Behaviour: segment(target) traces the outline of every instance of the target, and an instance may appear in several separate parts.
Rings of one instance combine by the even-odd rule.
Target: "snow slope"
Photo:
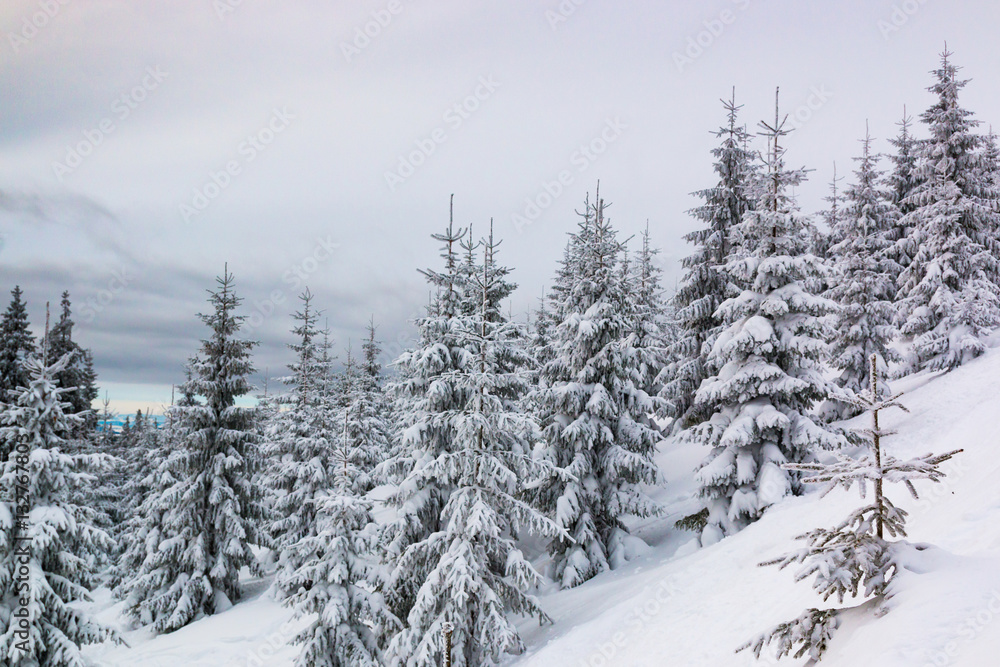
[[[508,662],[519,667],[681,666],[806,665],[806,659],[756,660],[747,652],[734,654],[736,647],[779,622],[792,619],[809,606],[825,606],[806,583],[794,583],[794,569],[760,568],[756,564],[796,548],[795,536],[813,527],[834,525],[860,503],[856,492],[835,491],[821,499],[817,493],[782,501],[746,530],[707,548],[697,549],[692,534],[675,530],[672,522],[697,508],[691,471],[704,454],[702,447],[668,441],[662,444],[659,462],[670,482],[657,493],[668,514],[635,527],[652,547],[624,567],[591,580],[575,590],[542,592],[540,601],[555,623],[542,627],[529,620],[520,624],[529,652]],[[887,495],[910,514],[909,541],[937,545],[916,553],[900,577],[900,589],[891,612],[876,620],[866,607],[847,615],[821,664],[825,667],[927,667],[1000,665],[1000,444],[1000,350],[992,350],[982,358],[945,375],[923,374],[894,382],[893,390],[907,392],[902,401],[912,413],[893,411],[884,415],[881,423],[900,432],[884,441],[887,452],[900,458],[962,447],[966,450],[944,466],[949,475],[942,484],[918,483],[922,498],[914,501],[902,486],[888,486]],[[180,665],[186,667],[291,666],[298,649],[286,644],[302,622],[290,622],[290,613],[265,594],[266,581],[247,581],[247,599],[227,611],[168,635],[151,638],[145,630],[125,634],[132,647],[90,646],[85,653],[98,665],[154,667]],[[112,604],[105,591],[93,603],[102,621],[116,626],[120,605]]]

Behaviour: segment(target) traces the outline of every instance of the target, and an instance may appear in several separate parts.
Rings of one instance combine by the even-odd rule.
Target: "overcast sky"
[[[93,350],[101,385],[122,412],[164,403],[206,331],[195,315],[206,310],[206,292],[227,261],[258,339],[257,366],[275,376],[288,361],[289,315],[302,284],[313,290],[341,348],[359,339],[372,315],[391,353],[408,344],[428,290],[416,269],[437,264],[438,247],[428,236],[447,224],[449,194],[454,193],[456,223],[485,233],[491,217],[520,287],[511,306],[522,317],[549,280],[583,197],[599,180],[613,219],[627,237],[649,222],[671,288],[688,249],[680,238],[695,225],[684,212],[698,202],[687,193],[711,185],[711,132],[725,121],[720,101],[734,88],[748,126],[773,117],[774,88],[798,128],[787,140],[787,162],[816,170],[797,194],[806,213],[821,209],[834,163],[848,173],[867,119],[883,151],[905,105],[915,117],[933,101],[926,90],[946,39],[969,84],[961,101],[986,123],[997,118],[1000,8],[993,3],[928,0],[716,0],[711,2],[578,0],[291,2],[264,0],[4,0],[0,14],[0,289],[23,286],[36,330],[44,323],[44,302],[71,290],[80,342]]]

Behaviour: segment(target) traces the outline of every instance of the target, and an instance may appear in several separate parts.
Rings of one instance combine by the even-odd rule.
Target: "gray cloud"
[[[8,39],[39,6],[32,0],[13,0],[0,6],[0,87],[0,150],[0,288],[25,287],[37,327],[45,299],[56,303],[63,288],[72,291],[82,342],[93,347],[101,377],[109,382],[169,384],[179,379],[185,358],[196,350],[204,328],[194,315],[206,307],[205,292],[228,261],[249,316],[259,313],[257,366],[273,371],[287,363],[289,317],[299,286],[290,278],[314,252],[320,238],[340,245],[304,279],[328,314],[339,345],[359,339],[371,313],[381,323],[380,336],[398,348],[413,336],[408,320],[420,315],[428,291],[415,269],[437,263],[438,248],[428,235],[446,225],[448,196],[455,192],[457,223],[485,231],[491,216],[505,241],[502,258],[517,269],[516,313],[534,304],[551,275],[584,194],[599,179],[625,237],[637,233],[649,219],[654,242],[662,248],[668,286],[680,275],[675,261],[689,252],[681,237],[696,224],[683,212],[697,202],[687,194],[712,183],[710,132],[724,121],[719,100],[734,84],[747,126],[772,115],[774,86],[781,85],[783,109],[804,118],[788,141],[788,160],[818,169],[798,193],[805,211],[821,208],[832,161],[845,173],[867,119],[883,151],[905,103],[914,115],[930,105],[928,74],[946,37],[971,82],[962,99],[984,122],[995,118],[1000,95],[988,84],[994,58],[991,30],[1000,9],[977,2],[925,3],[886,33],[897,2],[850,0],[830,6],[792,0],[604,3],[588,0],[564,17],[556,0],[495,3],[409,2],[349,60],[343,53],[387,3],[245,1],[220,18],[209,1],[74,0],[15,53]],[[115,126],[71,173],[59,180],[52,167],[107,118]],[[111,105],[140,83],[148,67],[161,67],[167,77],[122,119]],[[518,231],[513,221],[565,170],[573,177],[529,225]],[[445,136],[394,191],[385,178],[441,128]],[[579,155],[614,117],[628,126],[581,170]],[[453,110],[475,92],[481,77],[491,77],[501,85],[455,123]],[[179,209],[214,183],[219,192],[186,224]],[[278,134],[265,132],[275,109],[287,109],[295,118]],[[265,319],[261,308],[276,290],[285,300]],[[696,56],[682,68],[675,63],[694,41]],[[831,92],[820,105],[809,102],[817,87]],[[240,169],[227,180],[219,175],[234,161]],[[249,154],[250,138],[270,140]],[[734,20],[716,24],[727,10]]]

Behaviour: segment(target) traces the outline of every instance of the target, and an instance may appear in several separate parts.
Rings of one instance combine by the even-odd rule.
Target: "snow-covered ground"
[[[625,566],[572,590],[543,592],[540,601],[555,623],[542,627],[528,620],[520,625],[529,652],[509,663],[520,666],[557,667],[643,666],[720,667],[760,664],[805,665],[806,659],[756,660],[747,652],[735,654],[733,649],[775,624],[793,618],[809,606],[824,606],[807,583],[794,583],[794,569],[761,568],[756,565],[798,547],[794,537],[814,527],[835,525],[860,503],[856,492],[835,491],[821,499],[816,492],[782,501],[746,530],[705,549],[696,549],[692,534],[674,530],[673,522],[697,508],[691,471],[705,453],[699,446],[669,442],[663,443],[658,461],[670,481],[657,493],[668,514],[636,527],[652,548]],[[846,616],[821,664],[830,667],[986,667],[1000,664],[1000,402],[1000,350],[945,375],[923,374],[894,382],[893,390],[907,392],[902,401],[912,412],[889,411],[881,423],[900,432],[884,441],[886,450],[899,458],[960,448],[966,450],[943,466],[949,475],[942,484],[918,483],[921,499],[913,500],[903,487],[890,486],[886,492],[896,505],[910,512],[909,541],[936,545],[918,553],[900,577],[900,589],[890,613],[876,619],[866,607]],[[89,647],[85,653],[99,665],[153,667],[290,666],[298,650],[286,644],[301,624],[265,593],[267,581],[248,580],[246,599],[229,610],[171,634],[152,638],[144,630],[124,634],[131,647],[105,645]],[[101,621],[117,626],[119,606],[100,590],[93,604]]]

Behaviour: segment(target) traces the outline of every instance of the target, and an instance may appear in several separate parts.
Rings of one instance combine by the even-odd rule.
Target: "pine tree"
[[[343,416],[345,426],[344,435],[351,450],[357,453],[355,458],[359,471],[353,478],[356,492],[360,494],[368,493],[378,482],[377,468],[390,456],[392,448],[392,430],[389,420],[390,405],[381,386],[381,369],[378,359],[381,353],[381,348],[375,338],[375,326],[373,320],[368,326],[368,336],[363,345],[363,358],[351,381]]]
[[[417,347],[402,353],[395,363],[400,376],[390,389],[397,398],[400,439],[392,456],[377,469],[379,479],[400,481],[397,489],[386,499],[397,515],[382,528],[382,549],[385,562],[395,565],[410,546],[442,530],[441,517],[449,491],[444,481],[433,475],[422,475],[421,471],[443,454],[453,451],[456,436],[453,423],[444,416],[469,402],[462,387],[455,386],[452,372],[460,368],[469,354],[455,331],[455,323],[460,315],[465,286],[458,270],[458,244],[466,235],[465,229],[455,229],[452,215],[445,233],[431,236],[443,244],[444,271],[420,270],[436,292],[425,316],[416,321],[420,337]],[[410,571],[396,570],[383,585],[388,603],[396,616],[402,619],[408,616],[427,573],[426,568]]]
[[[22,291],[18,285],[11,292],[12,298],[0,324],[0,401],[12,401],[18,388],[28,386],[29,378],[24,366],[25,361],[35,353],[34,336],[30,333],[26,304],[22,299]],[[6,461],[6,452],[0,451],[2,458]]]
[[[126,614],[134,620],[152,624],[157,632],[168,632],[181,628],[199,617],[223,611],[240,598],[238,577],[241,567],[248,567],[253,574],[264,574],[249,546],[268,546],[269,540],[259,527],[264,517],[261,493],[252,480],[262,461],[256,443],[254,408],[236,406],[236,399],[251,392],[247,377],[254,371],[249,355],[255,343],[237,338],[244,317],[235,313],[241,301],[234,292],[233,276],[226,271],[217,281],[218,289],[210,294],[211,313],[199,316],[211,330],[193,367],[194,374],[182,390],[205,399],[203,404],[174,407],[172,418],[179,420],[185,438],[163,464],[177,481],[158,496],[160,541],[135,578],[127,583]]]
[[[902,482],[916,499],[917,493],[912,482],[921,478],[937,482],[945,475],[937,466],[963,450],[956,450],[940,455],[928,455],[905,461],[882,455],[880,439],[892,433],[879,428],[879,412],[891,407],[905,408],[896,402],[901,394],[888,397],[877,386],[877,357],[873,354],[869,360],[869,389],[852,399],[861,410],[872,415],[872,427],[859,430],[870,438],[870,448],[859,461],[842,455],[834,464],[811,463],[786,465],[786,469],[809,474],[803,482],[825,484],[823,496],[839,486],[848,489],[857,483],[864,499],[870,481],[874,487],[874,503],[854,510],[841,524],[831,529],[819,528],[798,537],[809,544],[800,550],[761,564],[785,567],[794,563],[805,564],[796,575],[796,582],[815,576],[812,588],[826,600],[834,595],[842,605],[845,597],[874,598],[877,616],[887,612],[886,601],[893,596],[893,580],[905,562],[912,559],[913,546],[903,540],[889,541],[885,535],[904,537],[907,512],[895,506],[883,493],[883,482]],[[842,609],[819,609],[813,608],[791,621],[779,625],[736,650],[740,651],[750,648],[758,659],[764,646],[776,642],[778,659],[794,652],[795,659],[808,654],[811,662],[820,660],[837,626]]]
[[[713,373],[708,354],[724,323],[717,315],[719,304],[740,292],[741,287],[725,268],[735,249],[731,231],[752,207],[752,185],[756,178],[753,153],[746,148],[748,136],[744,128],[737,123],[738,112],[743,107],[735,104],[735,92],[731,101],[723,101],[728,123],[715,133],[722,143],[711,152],[716,160],[713,168],[720,178],[715,186],[695,193],[704,203],[689,213],[705,225],[686,235],[685,240],[694,246],[694,252],[681,263],[687,271],[673,299],[679,321],[679,339],[670,350],[674,360],[661,379],[664,385],[660,395],[672,404],[671,414],[675,419],[675,427],[686,428],[704,421],[711,415],[695,405],[695,393],[703,381]]]
[[[292,640],[304,646],[296,661],[296,667],[377,667],[382,664],[377,636],[390,636],[399,630],[401,624],[388,608],[381,593],[374,591],[382,579],[372,552],[377,544],[377,532],[371,515],[372,502],[356,494],[358,473],[348,439],[341,438],[332,457],[335,464],[329,472],[329,487],[316,492],[304,502],[310,504],[314,523],[310,531],[288,546],[285,562],[296,564],[280,571],[274,583],[285,605],[294,607],[297,617],[315,614],[317,619]]]
[[[529,363],[522,346],[523,333],[517,325],[502,319],[491,296],[505,272],[494,270],[496,245],[491,238],[486,247],[482,278],[478,282],[481,309],[476,314],[453,318],[450,327],[465,354],[445,376],[450,387],[463,400],[436,417],[453,432],[453,446],[414,470],[403,485],[420,486],[425,479],[448,492],[438,520],[441,529],[408,546],[397,564],[394,578],[398,580],[404,573],[421,572],[419,587],[404,630],[393,638],[386,657],[388,665],[438,666],[442,648],[439,643],[442,628],[449,623],[454,627],[452,652],[444,662],[461,667],[498,663],[503,655],[520,653],[524,646],[508,613],[547,618],[526,590],[540,583],[542,579],[514,543],[519,530],[545,538],[561,534],[558,528],[536,510],[516,498],[521,489],[541,472],[541,466],[530,463],[529,453],[538,428],[530,416],[519,411],[517,398],[530,388]]]
[[[996,236],[996,219],[989,181],[984,180],[981,170],[980,137],[972,132],[978,122],[971,118],[971,112],[959,106],[958,93],[969,81],[957,79],[957,68],[949,60],[950,53],[946,51],[941,54],[941,66],[933,72],[937,80],[929,89],[939,100],[920,117],[930,130],[930,138],[923,143],[918,172],[919,184],[906,201],[916,208],[902,218],[900,224],[911,230],[912,241],[917,250],[911,262],[900,275],[899,297],[903,324],[900,331],[913,342],[913,367],[932,370],[951,369],[985,352],[984,338],[997,323],[1000,310],[1000,290],[998,284],[1000,248]]]
[[[846,190],[847,205],[836,231],[837,244],[831,248],[830,253],[835,263],[836,285],[825,295],[840,306],[833,326],[837,334],[831,349],[832,364],[841,371],[836,383],[851,394],[861,393],[868,385],[868,357],[875,353],[882,367],[899,358],[895,350],[889,346],[896,334],[893,324],[895,287],[894,278],[899,272],[899,267],[890,257],[893,211],[880,187],[882,173],[878,169],[877,156],[871,152],[871,137],[866,132],[861,157],[857,158],[856,182]],[[840,419],[852,417],[857,413],[851,404],[839,402],[831,418]]]
[[[817,448],[835,448],[843,440],[814,421],[809,412],[814,403],[827,397],[830,387],[822,375],[820,360],[826,349],[823,318],[837,309],[828,299],[808,293],[805,283],[823,272],[819,259],[808,253],[807,228],[787,190],[804,180],[804,170],[786,170],[780,140],[787,133],[776,109],[774,126],[760,123],[769,143],[768,184],[759,191],[759,199],[732,231],[743,252],[727,262],[726,272],[747,288],[722,303],[717,312],[731,325],[717,337],[710,356],[717,373],[701,384],[695,405],[713,410],[711,418],[691,431],[691,436],[713,447],[697,472],[701,496],[707,501],[708,517],[701,536],[703,544],[713,543],[755,521],[767,507],[788,494],[800,492],[799,481],[780,466],[803,461]]]
[[[896,151],[889,156],[894,166],[888,177],[889,200],[894,210],[892,225],[888,238],[894,244],[888,249],[887,256],[898,265],[900,271],[911,263],[917,249],[909,229],[903,221],[917,207],[911,197],[921,182],[917,167],[918,157],[921,150],[921,143],[911,133],[912,117],[908,116],[904,107],[902,120],[897,124],[900,128],[897,136],[889,141]]]
[[[658,411],[663,408],[664,401],[657,396],[661,388],[658,377],[667,364],[668,356],[668,346],[671,342],[671,329],[674,323],[666,318],[672,309],[664,300],[661,279],[662,270],[656,263],[656,257],[660,251],[651,245],[648,221],[641,235],[641,245],[635,262],[630,265],[630,272],[625,278],[630,294],[628,300],[630,307],[630,345],[635,351],[639,366],[639,387],[655,400]]]
[[[71,304],[68,291],[64,291],[62,295],[60,317],[58,323],[53,327],[49,337],[51,348],[50,353],[53,358],[58,358],[68,353],[72,355],[69,364],[55,376],[58,387],[70,389],[66,396],[74,413],[82,413],[90,410],[93,400],[97,398],[99,392],[96,386],[96,379],[91,352],[81,347],[73,338],[74,323],[71,316]],[[75,432],[78,437],[88,437],[96,429],[96,414],[88,413]]]
[[[556,311],[563,317],[554,335],[554,358],[540,370],[540,386],[536,393],[546,443],[535,455],[572,476],[555,473],[533,493],[539,504],[570,537],[560,537],[551,543],[553,577],[564,587],[576,586],[604,570],[623,564],[635,542],[623,520],[627,515],[643,517],[657,513],[659,508],[641,492],[639,484],[656,484],[660,477],[653,457],[659,433],[644,423],[654,408],[653,400],[637,386],[642,382],[636,352],[628,343],[627,294],[619,266],[622,248],[604,212],[605,206],[598,193],[597,202],[582,213],[577,232],[571,235],[565,265],[567,290],[556,293],[563,297]]]
[[[296,354],[295,361],[288,366],[291,375],[283,379],[291,388],[290,393],[277,399],[277,404],[286,409],[275,413],[265,429],[265,439],[261,448],[269,467],[265,477],[265,483],[274,497],[272,512],[274,516],[269,531],[275,547],[280,553],[281,567],[294,569],[298,562],[283,562],[293,555],[289,550],[291,546],[306,537],[315,535],[317,508],[313,501],[316,496],[332,487],[335,464],[332,450],[335,443],[336,416],[328,381],[330,369],[325,361],[316,322],[321,314],[312,307],[313,295],[307,290],[299,296],[302,306],[293,316],[296,323],[291,332],[298,341],[287,346]]]
[[[109,457],[97,455],[72,455],[64,453],[66,438],[83,419],[67,412],[71,405],[62,398],[73,390],[56,386],[55,378],[71,364],[71,355],[65,354],[52,364],[33,356],[22,363],[29,380],[13,393],[14,403],[4,404],[0,417],[0,433],[7,455],[0,477],[0,662],[6,665],[32,667],[41,665],[81,667],[86,664],[79,646],[116,638],[113,632],[97,623],[74,603],[89,600],[88,588],[95,586],[95,573],[86,554],[112,549],[111,537],[93,525],[94,511],[74,501],[94,478],[92,474],[110,465]]]

